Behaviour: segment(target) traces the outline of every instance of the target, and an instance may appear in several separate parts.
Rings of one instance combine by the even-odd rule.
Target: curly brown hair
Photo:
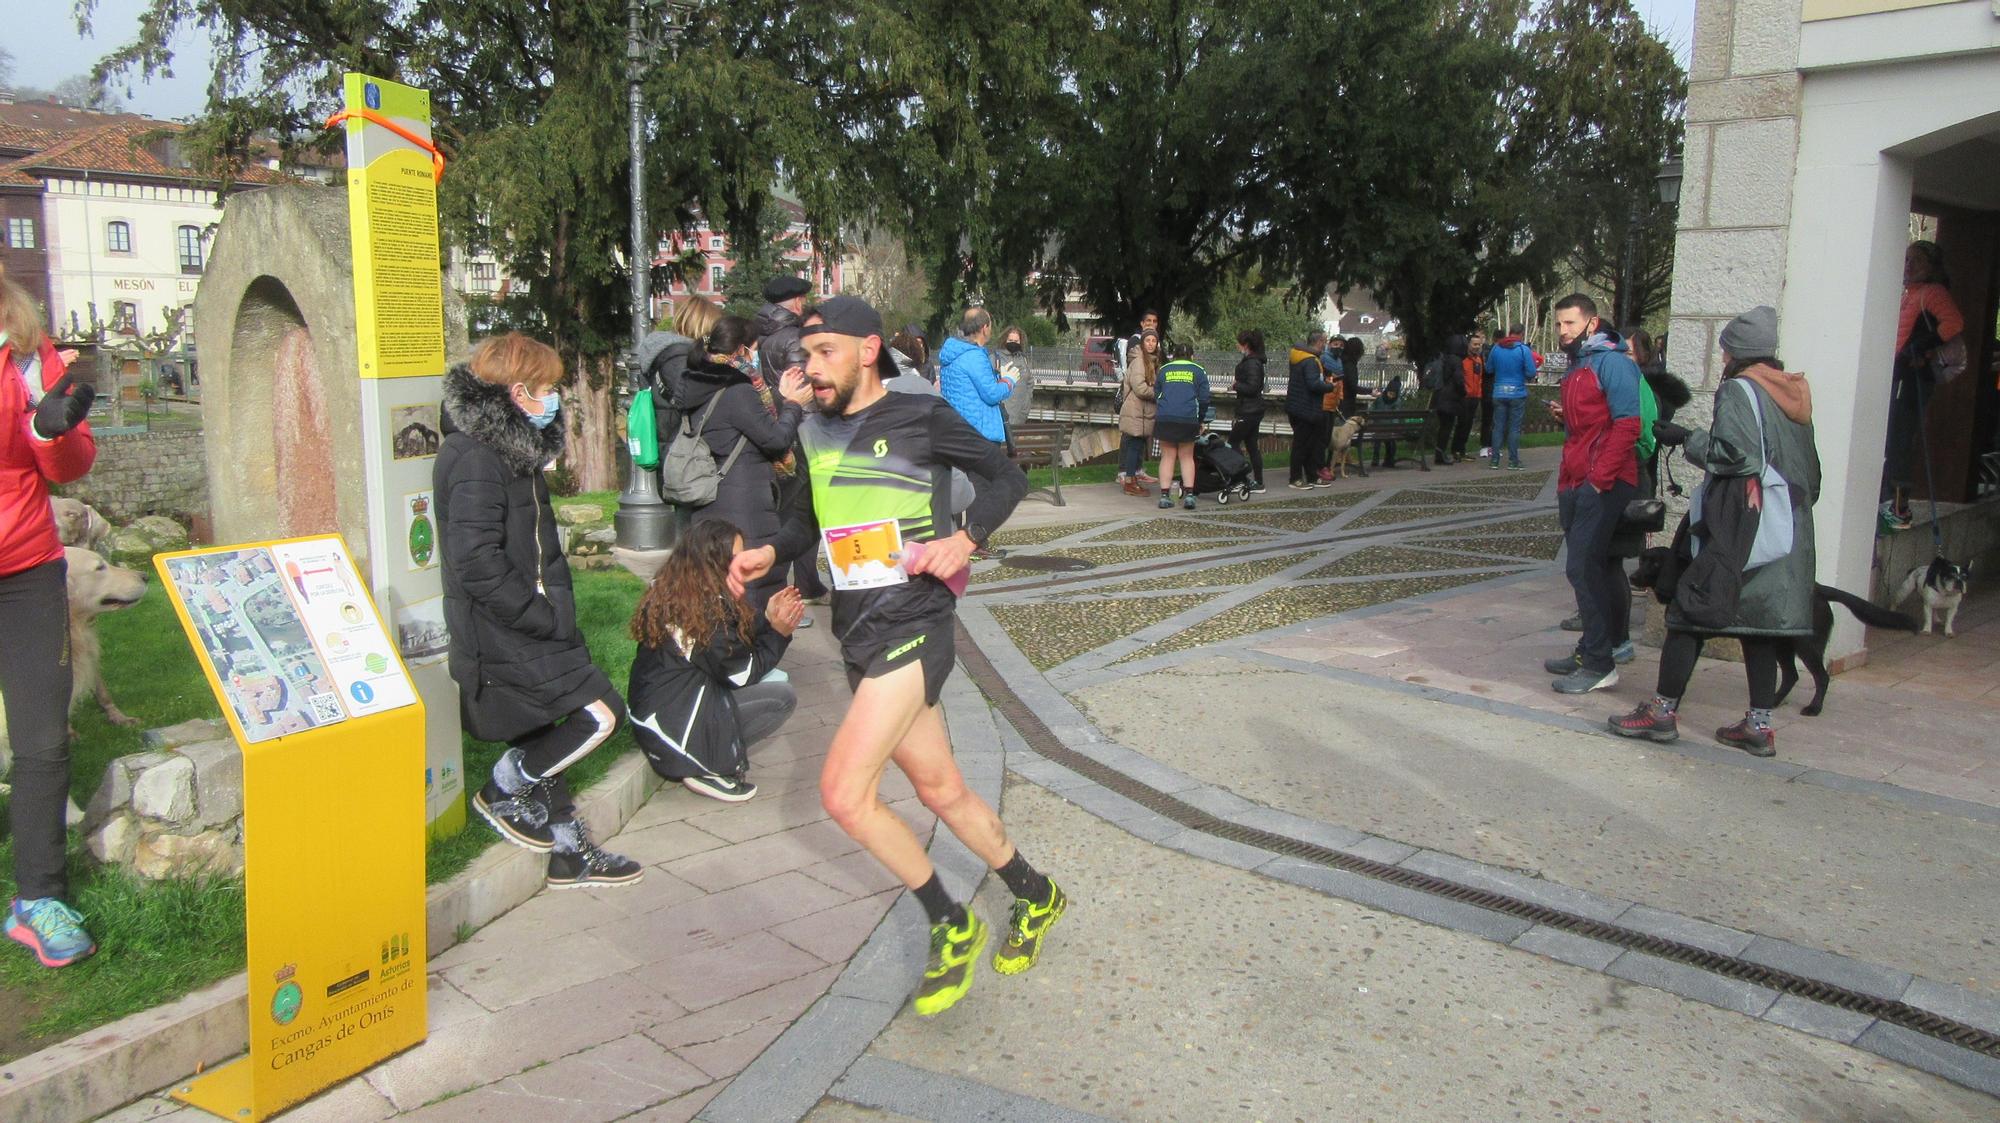
[[[749,644],[755,615],[748,603],[731,595],[726,580],[739,531],[725,520],[711,520],[692,524],[645,591],[631,622],[632,636],[643,646],[660,647],[668,641],[673,630],[678,630],[689,654],[708,646],[723,627],[733,627],[742,643]]]

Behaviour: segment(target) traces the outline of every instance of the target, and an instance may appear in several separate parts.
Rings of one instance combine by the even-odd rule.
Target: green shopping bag
[[[642,468],[657,468],[661,458],[653,390],[643,389],[635,393],[627,416],[627,431],[630,454],[634,464]]]

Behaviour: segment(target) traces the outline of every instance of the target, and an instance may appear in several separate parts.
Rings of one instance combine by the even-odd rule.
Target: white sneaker
[[[744,802],[755,796],[758,788],[746,779],[709,775],[685,778],[682,782],[687,789],[698,794],[726,802]]]

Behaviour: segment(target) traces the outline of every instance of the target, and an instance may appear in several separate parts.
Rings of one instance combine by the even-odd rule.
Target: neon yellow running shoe
[[[929,964],[914,1001],[914,1011],[921,1016],[934,1016],[952,1007],[968,992],[975,976],[977,961],[988,939],[990,928],[968,908],[966,912],[967,920],[963,926],[954,927],[948,923],[935,924],[931,927]]]
[[[1049,899],[1040,904],[1024,899],[1016,899],[1010,914],[1008,939],[993,957],[993,967],[999,973],[1009,975],[1025,972],[1037,961],[1046,932],[1062,917],[1067,905],[1067,897],[1053,880],[1049,879]]]

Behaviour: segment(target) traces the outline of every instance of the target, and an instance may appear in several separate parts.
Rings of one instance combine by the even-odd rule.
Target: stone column
[[[1699,389],[1713,389],[1721,371],[1715,336],[1736,315],[1759,304],[1781,305],[1786,273],[1786,253],[1798,135],[1800,0],[1703,0],[1697,7],[1670,320],[1669,367]],[[1709,395],[1699,393],[1691,411],[1698,422],[1707,420]]]

